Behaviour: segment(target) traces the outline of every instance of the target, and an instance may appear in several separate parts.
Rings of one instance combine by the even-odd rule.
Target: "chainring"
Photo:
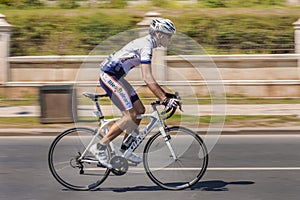
[[[114,156],[110,161],[111,166],[112,164],[112,170],[111,168],[112,173],[118,176],[125,175],[128,170],[128,162],[124,157],[118,156]]]

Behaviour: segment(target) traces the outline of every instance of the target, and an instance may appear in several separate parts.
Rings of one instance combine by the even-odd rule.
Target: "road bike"
[[[95,129],[84,127],[79,127],[71,128],[62,132],[55,138],[50,147],[48,155],[48,162],[50,170],[55,179],[65,187],[74,190],[91,190],[97,188],[100,184],[104,182],[111,172],[115,175],[120,176],[125,174],[131,166],[137,166],[137,163],[131,163],[127,159],[134,150],[142,143],[145,138],[148,138],[143,151],[143,163],[144,169],[149,178],[156,184],[164,189],[173,190],[180,190],[188,188],[197,183],[202,177],[207,169],[208,161],[208,156],[207,149],[201,137],[191,130],[180,126],[176,126],[168,127],[164,121],[173,116],[177,108],[170,109],[166,109],[159,111],[158,106],[162,105],[160,101],[151,102],[153,113],[138,115],[139,119],[149,118],[150,121],[131,144],[125,152],[120,151],[120,146],[112,142],[108,144],[107,153],[113,168],[109,169],[101,165],[89,151],[90,147],[101,139],[108,131],[111,124],[119,120],[119,118],[106,119],[103,114],[98,99],[108,96],[105,94],[96,94],[83,92],[83,95],[93,101],[97,109],[94,113],[98,117],[99,126]],[[157,132],[149,137],[147,137],[154,127],[158,128]],[[176,98],[180,98],[178,94]]]

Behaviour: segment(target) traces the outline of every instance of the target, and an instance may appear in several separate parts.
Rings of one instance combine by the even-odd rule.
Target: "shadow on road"
[[[227,182],[220,180],[212,180],[210,181],[206,181],[200,182],[195,185],[191,188],[191,190],[195,190],[210,191],[228,191],[230,190],[226,187],[229,185],[250,185],[255,183],[256,182],[248,181],[241,181]]]
[[[255,183],[256,182],[248,181],[241,181],[227,182],[220,180],[213,180],[209,181],[206,181],[200,182],[193,186],[192,188],[186,190],[191,190],[210,191],[228,191],[230,190],[226,187],[229,185],[242,185],[240,186],[246,185],[250,185]],[[95,190],[93,191],[103,191],[122,192],[141,191],[154,191],[165,190],[158,186],[153,185],[155,186],[144,186],[126,187],[118,188],[114,187],[108,188],[109,187],[103,188],[98,188]]]

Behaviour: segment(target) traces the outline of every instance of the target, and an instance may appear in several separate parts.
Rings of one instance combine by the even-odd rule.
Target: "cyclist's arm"
[[[151,65],[149,64],[141,64],[142,73],[143,79],[147,86],[152,92],[152,93],[156,95],[157,99],[158,97],[160,101],[162,101],[164,100],[166,96],[164,91],[163,90],[158,84],[154,78],[152,74]]]

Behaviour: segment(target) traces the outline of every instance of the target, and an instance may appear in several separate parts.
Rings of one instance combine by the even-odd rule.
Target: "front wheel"
[[[208,163],[208,156],[207,149],[202,139],[197,134],[190,130],[185,128],[176,126],[166,129],[166,132],[169,136],[165,139],[159,132],[152,136],[147,143],[144,150],[144,166],[147,174],[153,182],[165,189],[174,190],[181,190],[190,187],[198,182],[205,173]],[[166,145],[168,140],[171,145]]]
[[[87,152],[84,156],[82,160],[79,159],[96,133],[94,130],[87,128],[81,127],[69,129],[63,132],[55,138],[49,149],[48,160],[49,167],[52,174],[57,181],[64,186],[70,189],[77,190],[89,190],[94,188],[98,186],[106,179],[110,172],[107,168],[99,167],[98,161],[94,157],[91,153]],[[100,137],[93,142],[97,142],[103,137],[100,135],[98,136]],[[110,151],[107,152],[110,158]]]

